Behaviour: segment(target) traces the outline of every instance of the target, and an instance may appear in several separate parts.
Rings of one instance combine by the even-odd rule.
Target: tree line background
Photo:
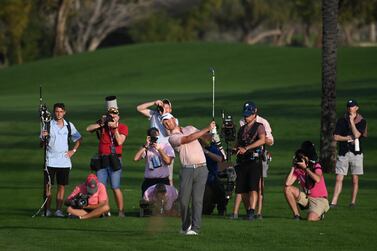
[[[88,51],[93,51],[99,48],[134,43],[169,41],[179,42],[188,41],[206,41],[243,42],[249,44],[263,43],[278,46],[290,46],[321,47],[322,40],[321,0],[1,0],[0,5],[0,67],[61,55],[72,54]],[[338,9],[338,45],[362,46],[376,43],[377,0],[339,0]]]

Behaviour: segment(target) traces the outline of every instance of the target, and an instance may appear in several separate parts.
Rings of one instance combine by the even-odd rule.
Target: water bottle
[[[360,147],[359,140],[357,137],[354,141],[355,148],[355,152],[359,152],[360,151]]]

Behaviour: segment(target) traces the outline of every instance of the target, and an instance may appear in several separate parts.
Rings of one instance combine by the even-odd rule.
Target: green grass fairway
[[[321,89],[321,51],[317,49],[291,48],[253,47],[240,44],[188,43],[184,44],[150,44],[113,48],[90,53],[41,61],[0,70],[0,250],[225,250],[376,250],[377,214],[377,123],[377,48],[344,48],[338,50],[337,109],[339,117],[344,113],[346,99],[351,98],[358,100],[361,113],[367,118],[369,135],[365,143],[364,174],[360,180],[360,189],[356,209],[349,209],[351,178],[346,177],[338,208],[329,211],[324,221],[313,223],[293,221],[282,192],[284,179],[289,170],[292,156],[302,141],[307,139],[319,144]],[[143,142],[149,121],[135,111],[138,104],[160,98],[169,98],[173,103],[174,113],[179,119],[181,125],[191,124],[199,128],[206,126],[210,121],[212,114],[212,79],[208,68],[212,66],[216,68],[216,122],[221,123],[221,111],[232,115],[236,123],[240,119],[243,102],[250,99],[257,103],[260,113],[271,122],[276,143],[272,148],[273,159],[266,183],[263,221],[232,221],[216,216],[204,217],[200,236],[179,236],[180,222],[179,218],[137,218],[138,202],[144,167],[143,162],[135,163],[132,159],[137,149]],[[122,121],[129,126],[129,137],[124,147],[122,187],[125,200],[126,218],[113,217],[88,221],[39,217],[30,218],[42,203],[43,152],[38,143],[39,128],[38,106],[39,102],[39,85],[43,85],[44,101],[51,107],[56,102],[64,102],[68,110],[67,118],[74,123],[84,137],[84,142],[72,160],[74,165],[66,195],[70,192],[77,183],[83,182],[88,172],[89,159],[97,149],[96,137],[85,132],[86,125],[97,120],[104,111],[104,96],[117,95]],[[331,198],[335,179],[334,174],[326,174],[325,178]],[[178,185],[179,162],[177,158],[175,168],[175,181]],[[113,214],[116,210],[113,195],[109,193]],[[228,211],[232,209],[233,199],[228,206]]]

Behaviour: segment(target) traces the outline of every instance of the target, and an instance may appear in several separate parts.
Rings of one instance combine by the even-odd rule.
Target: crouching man
[[[307,220],[310,221],[317,221],[323,219],[325,213],[329,210],[328,195],[323,175],[321,166],[317,161],[317,155],[313,144],[309,141],[302,142],[302,144],[300,149],[296,151],[293,161],[293,165],[289,174],[285,182],[285,187],[284,191],[286,199],[293,213],[293,220],[300,220],[301,218],[298,206],[302,209],[309,209]],[[293,186],[293,185],[297,179],[300,184],[302,189],[301,190]]]
[[[109,212],[110,208],[108,202],[108,198],[105,186],[99,182],[97,176],[94,174],[89,174],[86,180],[86,182],[75,187],[74,191],[70,194],[65,202],[65,205],[68,206],[67,211],[72,218],[87,219],[96,218],[100,216]]]
[[[140,211],[140,216],[142,216],[150,214],[155,215],[176,216],[179,214],[177,209],[178,205],[177,201],[178,197],[178,193],[177,189],[173,186],[168,185],[161,183],[157,184],[149,187],[144,193],[143,198],[140,204],[141,209],[148,209]],[[142,205],[147,204],[147,207]]]

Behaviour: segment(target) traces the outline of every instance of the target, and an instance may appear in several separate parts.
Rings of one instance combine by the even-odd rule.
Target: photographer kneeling
[[[321,166],[317,161],[317,156],[313,142],[305,141],[302,144],[300,149],[296,151],[293,161],[293,165],[289,174],[285,182],[285,187],[284,191],[286,199],[294,215],[293,219],[300,220],[301,218],[298,206],[299,205],[301,209],[309,209],[307,220],[310,221],[317,221],[323,219],[325,213],[329,210],[328,195],[323,175]],[[303,191],[293,186],[296,180],[298,180]]]
[[[143,195],[143,199],[140,204],[141,209],[149,209],[152,215],[178,216],[178,212],[177,208],[178,206],[177,201],[178,197],[178,193],[177,189],[173,186],[168,185],[161,183],[152,186],[147,189]],[[144,216],[144,213],[139,216]]]
[[[70,194],[65,202],[65,205],[68,206],[67,211],[72,218],[87,219],[95,218],[99,217],[110,210],[108,203],[108,198],[105,186],[99,182],[97,176],[94,174],[89,174],[86,180],[86,182],[75,187],[74,191]]]

